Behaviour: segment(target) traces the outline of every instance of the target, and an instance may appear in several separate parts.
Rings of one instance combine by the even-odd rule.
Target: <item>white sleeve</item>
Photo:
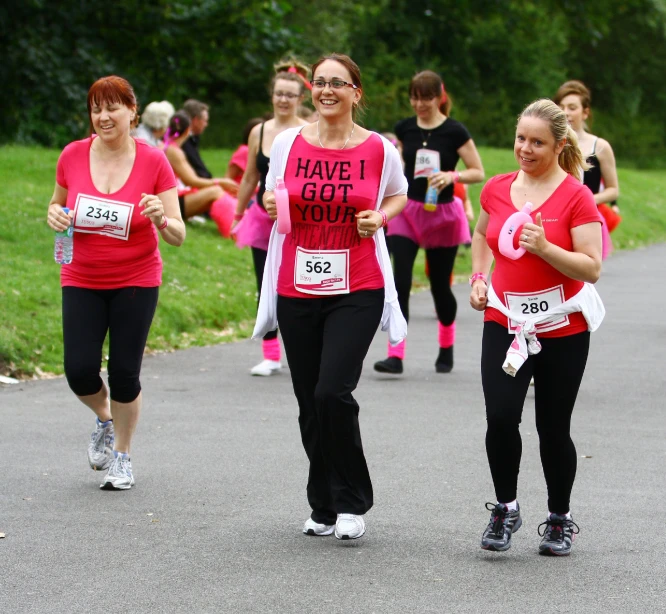
[[[271,147],[270,154],[269,171],[266,180],[265,187],[266,191],[274,191],[276,183],[276,178],[285,174],[286,167],[289,153],[296,137],[304,126],[297,127],[288,129],[277,135]]]
[[[387,177],[387,182],[384,194],[384,198],[397,195],[406,194],[408,189],[408,183],[403,171],[399,153],[396,147],[390,144],[390,147],[385,147],[385,153],[387,157],[386,161],[385,170]]]

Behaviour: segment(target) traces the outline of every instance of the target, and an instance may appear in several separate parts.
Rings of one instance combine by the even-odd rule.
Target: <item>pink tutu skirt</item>
[[[247,246],[267,250],[270,236],[274,221],[271,220],[266,211],[253,200],[244,217],[235,228],[232,233],[236,239],[236,244],[240,249]]]
[[[425,249],[451,247],[471,242],[469,223],[465,214],[462,199],[455,197],[451,203],[437,205],[436,211],[425,211],[423,203],[409,199],[403,211],[389,222],[387,230],[387,236],[401,236],[406,237]]]

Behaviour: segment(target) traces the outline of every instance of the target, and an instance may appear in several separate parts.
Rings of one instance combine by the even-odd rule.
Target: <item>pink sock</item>
[[[445,326],[438,322],[438,330],[439,344],[440,348],[448,348],[453,346],[455,342],[455,322],[448,326]]]
[[[281,350],[279,341],[277,337],[270,340],[262,340],[262,347],[264,359],[279,362],[281,355]]]
[[[395,346],[392,346],[389,342],[388,347],[388,358],[396,357],[402,360],[404,359],[405,353],[406,342],[407,341],[403,340]]]

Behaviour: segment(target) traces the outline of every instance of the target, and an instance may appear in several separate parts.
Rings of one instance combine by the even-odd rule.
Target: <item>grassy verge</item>
[[[10,146],[0,149],[0,256],[5,279],[0,285],[0,374],[25,377],[62,373],[62,333],[61,329],[59,271],[52,258],[53,234],[44,222],[47,207],[53,188],[58,151]],[[180,249],[162,243],[161,250],[164,261],[164,273],[159,305],[148,342],[149,351],[168,351],[198,345],[207,345],[250,336],[256,307],[254,275],[249,250],[237,250],[233,243],[220,237],[214,224],[209,222],[203,225],[189,224],[187,240]],[[620,170],[621,204],[624,220],[612,237],[618,248],[630,248],[666,240],[666,173],[661,171]],[[487,176],[511,170],[515,167],[511,151],[481,148]],[[228,150],[213,150],[203,153],[210,168],[218,172],[225,168],[230,155]],[[454,273],[461,279],[468,275],[471,267],[469,249],[461,248]],[[415,266],[415,287],[426,287],[422,252]],[[471,197],[476,210],[481,186],[471,186]]]

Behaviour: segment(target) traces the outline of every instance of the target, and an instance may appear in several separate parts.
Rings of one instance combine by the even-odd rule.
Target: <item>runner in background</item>
[[[541,460],[548,491],[548,513],[539,550],[541,554],[568,555],[578,528],[570,515],[570,498],[577,467],[576,450],[570,435],[571,417],[588,356],[590,334],[603,320],[604,309],[593,285],[599,278],[601,266],[601,238],[600,219],[591,193],[579,180],[580,172],[587,166],[563,111],[549,99],[532,102],[521,114],[516,130],[514,154],[520,170],[491,178],[483,188],[480,200],[482,209],[473,236],[470,304],[484,314],[481,372],[487,419],[486,448],[497,501],[486,506],[492,513],[480,545],[484,550],[505,551],[511,546],[511,534],[520,528],[522,521],[516,494],[522,447],[519,426],[530,378],[534,376],[536,424],[539,437]],[[532,208],[528,223],[509,218],[529,202]],[[487,280],[494,257],[495,266],[490,287]]]
[[[158,289],[162,281],[162,261],[158,247],[160,238],[177,247],[184,241],[186,230],[179,211],[174,173],[162,151],[130,136],[130,128],[136,123],[138,106],[132,87],[124,78],[109,76],[97,80],[89,90],[87,101],[92,137],[70,143],[61,153],[57,166],[55,191],[49,205],[47,221],[52,230],[62,232],[72,224],[75,230],[73,262],[61,267],[62,302],[65,372],[69,386],[82,402],[96,414],[97,420],[88,448],[88,462],[94,470],[107,470],[101,489],[129,489],[135,482],[130,456],[131,441],[138,421],[142,403],[141,385],[139,379],[144,349],[158,300]],[[109,333],[108,389],[100,376],[103,342]],[[67,215],[62,207],[71,209]]]
[[[468,130],[459,122],[450,118],[451,102],[440,76],[431,71],[422,71],[412,79],[409,90],[410,102],[417,116],[398,122],[395,129],[409,187],[407,207],[389,225],[387,234],[390,251],[393,257],[395,280],[402,312],[409,320],[409,299],[412,283],[413,265],[420,246],[425,249],[429,268],[431,289],[439,322],[439,351],[434,365],[438,374],[452,371],[457,304],[451,289],[451,278],[458,245],[470,242],[469,224],[461,199],[454,196],[454,185],[459,182],[467,184],[482,182],[484,175],[481,159]],[[395,347],[388,345],[388,358],[375,363],[374,368],[378,372],[395,374],[403,372],[405,341]],[[426,192],[431,184],[437,191],[437,201],[432,210],[425,209]],[[454,169],[461,158],[466,168],[459,172]]]
[[[594,195],[595,202],[599,207],[606,206],[606,203],[614,203],[619,198],[619,186],[616,165],[613,150],[607,141],[588,132],[586,122],[591,121],[591,92],[581,81],[571,80],[561,85],[556,94],[554,100],[565,112],[569,123],[576,133],[578,138],[580,147],[590,168],[583,173],[583,183],[588,186]],[[602,214],[602,233],[603,245],[602,256],[604,260],[612,252],[612,243],[606,217]],[[615,205],[615,211],[609,214],[614,217],[620,212]]]
[[[298,406],[301,439],[310,463],[307,495],[312,511],[302,530],[305,534],[321,536],[334,534],[339,539],[357,539],[365,533],[364,514],[373,506],[373,490],[361,441],[359,407],[352,394],[358,385],[365,357],[380,321],[394,343],[406,335],[406,322],[400,313],[382,227],[405,206],[407,187],[397,149],[379,134],[366,130],[356,123],[357,111],[364,101],[359,67],[346,55],[333,54],[318,61],[312,68],[313,103],[320,117],[317,123],[285,131],[274,140],[264,202],[271,219],[276,219],[275,190],[277,178],[283,176],[289,195],[291,233],[272,234],[254,337],[263,335],[279,322]]]
[[[248,157],[247,166],[239,190],[233,232],[238,248],[251,247],[258,291],[260,295],[269,239],[273,223],[266,212],[262,200],[269,168],[269,157],[271,146],[277,135],[291,127],[306,125],[306,121],[298,117],[297,113],[304,100],[305,92],[311,86],[307,80],[308,68],[296,60],[291,59],[278,63],[275,67],[275,75],[270,85],[274,113],[273,118],[254,127],[250,133],[248,144]],[[277,330],[270,330],[264,337],[262,343],[263,360],[251,369],[251,374],[258,376],[269,376],[281,370],[281,351]],[[258,184],[259,190],[254,199]]]

